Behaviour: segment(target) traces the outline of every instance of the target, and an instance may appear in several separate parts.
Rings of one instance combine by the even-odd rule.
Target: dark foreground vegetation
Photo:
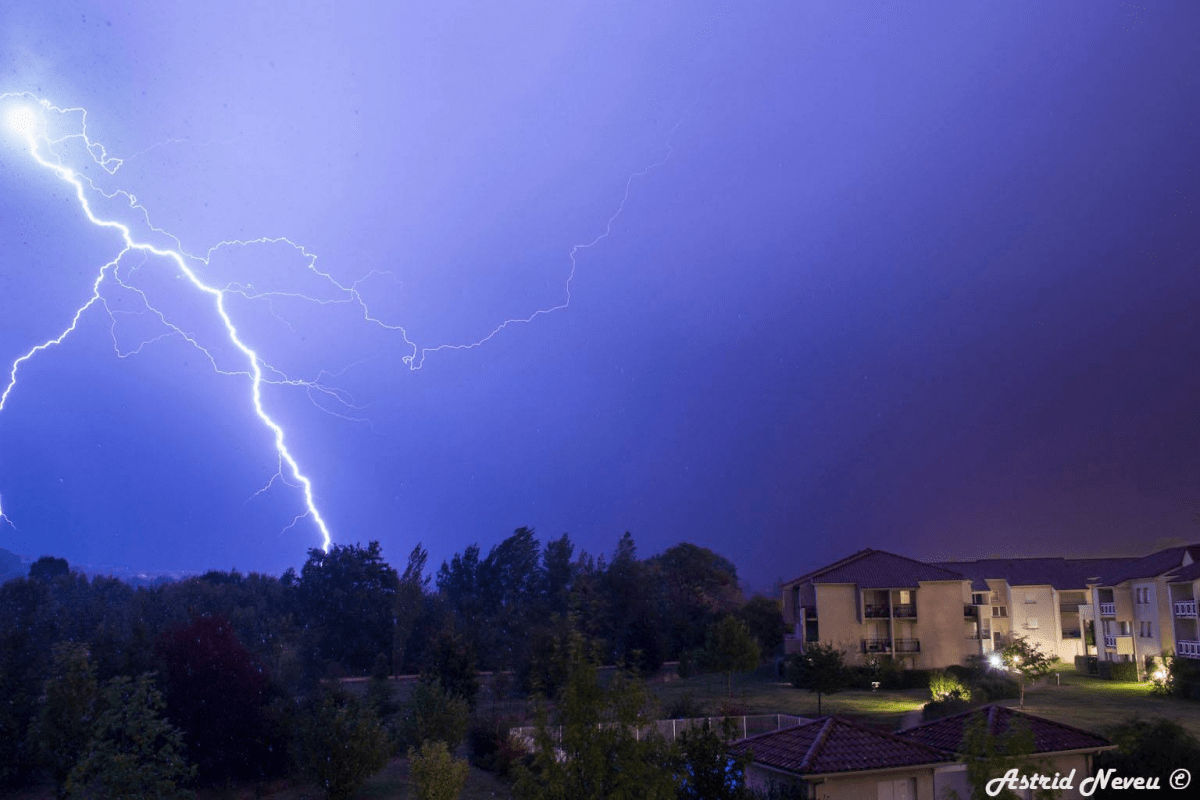
[[[41,558],[26,576],[0,585],[0,790],[50,784],[61,797],[184,797],[201,787],[273,786],[286,777],[308,780],[330,798],[348,797],[395,755],[406,755],[414,797],[458,797],[466,768],[454,753],[468,750],[475,762],[512,780],[519,797],[696,796],[700,779],[721,783],[734,797],[743,791],[721,774],[702,773],[721,748],[720,731],[697,732],[674,743],[628,734],[652,708],[639,682],[669,659],[682,661],[683,671],[703,669],[724,674],[724,683],[782,647],[782,624],[776,600],[743,598],[732,563],[707,549],[683,543],[649,559],[638,559],[632,537],[624,535],[610,559],[577,553],[566,534],[543,545],[524,527],[484,555],[473,545],[429,576],[424,549],[415,547],[401,571],[386,563],[378,543],[311,551],[303,569],[278,577],[217,571],[176,583],[137,590],[116,579],[72,573],[64,559]],[[558,725],[562,748],[576,748],[584,761],[624,764],[620,786],[604,770],[592,777],[602,789],[584,791],[553,761],[516,752],[508,737],[507,701],[540,696],[543,740]],[[488,708],[479,707],[479,670],[490,671]],[[598,680],[596,664],[620,665],[612,679]],[[396,674],[420,675],[397,692]]]

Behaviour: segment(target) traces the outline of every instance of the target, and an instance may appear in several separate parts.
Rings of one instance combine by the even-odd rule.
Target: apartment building
[[[1146,656],[1156,656],[1166,652],[1190,658],[1200,658],[1200,646],[1191,646],[1197,639],[1195,604],[1196,586],[1194,566],[1200,558],[1200,545],[1193,544],[1160,550],[1109,571],[1090,586],[1090,600],[1083,619],[1094,627],[1098,658],[1103,660],[1136,662],[1140,673]]]
[[[1017,636],[1025,637],[1047,654],[1071,662],[1076,656],[1088,654],[1085,614],[1080,610],[1090,602],[1090,586],[1107,574],[1133,564],[1137,558],[1097,559],[1032,558],[984,559],[972,561],[937,562],[938,566],[962,573],[972,581],[972,591],[978,606],[983,633],[983,652],[1002,649]]]
[[[885,654],[915,668],[935,668],[963,662],[968,657],[1001,649],[1018,636],[1026,637],[1049,655],[1068,661],[1079,655],[1096,655],[1104,660],[1144,662],[1143,657],[1165,651],[1200,659],[1200,544],[1164,549],[1143,557],[1084,559],[1048,558],[985,559],[928,563],[869,548],[787,582],[782,586],[784,619],[791,629],[784,642],[787,652],[799,652],[808,641],[829,642],[845,651],[848,662],[862,664]]]
[[[885,654],[916,668],[933,668],[962,662],[967,655],[978,650],[979,622],[977,612],[973,612],[971,583],[962,573],[883,551],[867,549],[783,584],[784,619],[793,631],[784,639],[787,652],[799,652],[807,642],[829,642],[842,649],[850,663],[863,664]]]

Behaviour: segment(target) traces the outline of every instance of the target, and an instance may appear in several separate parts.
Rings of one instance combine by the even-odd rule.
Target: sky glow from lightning
[[[291,328],[291,323],[275,312],[273,301],[287,299],[322,305],[350,305],[365,323],[399,336],[405,354],[400,358],[410,371],[420,370],[430,352],[478,348],[509,328],[569,307],[579,252],[593,247],[610,235],[615,221],[625,209],[634,181],[666,163],[672,154],[669,139],[664,157],[629,176],[617,208],[608,219],[603,231],[589,241],[574,245],[568,255],[570,263],[562,300],[524,316],[506,319],[479,338],[467,342],[422,346],[411,340],[405,328],[375,315],[359,290],[365,280],[392,273],[373,269],[352,283],[344,284],[317,266],[317,256],[285,236],[223,240],[199,256],[186,251],[178,237],[152,224],[148,209],[124,189],[105,191],[87,175],[92,164],[113,177],[123,161],[109,155],[102,145],[88,138],[86,109],[61,108],[28,93],[0,93],[0,102],[11,103],[3,114],[9,130],[18,136],[36,164],[70,186],[83,214],[93,226],[115,232],[124,246],[96,272],[86,300],[76,308],[69,322],[58,334],[35,344],[13,361],[0,391],[0,414],[16,389],[21,370],[32,358],[65,342],[78,328],[86,315],[98,308],[108,315],[116,356],[124,358],[140,353],[147,345],[175,335],[201,353],[219,375],[248,378],[253,412],[272,435],[279,469],[253,496],[263,494],[279,482],[301,490],[304,509],[283,528],[285,532],[307,518],[320,531],[322,548],[327,551],[334,539],[317,503],[313,484],[290,449],[286,431],[264,405],[263,385],[294,387],[306,391],[317,409],[356,422],[364,421],[350,394],[326,382],[337,375],[324,371],[311,378],[295,378],[275,366],[244,338],[226,303],[230,295],[266,303],[271,315]],[[230,248],[290,248],[309,273],[334,292],[332,297],[314,297],[309,291],[261,290],[248,281],[215,282],[202,276],[217,254]],[[233,367],[182,323],[176,322],[130,279],[136,271],[155,262],[168,266],[210,302],[228,343],[236,349],[240,363]],[[130,292],[162,328],[161,333],[122,351],[117,339],[118,316],[129,312],[114,310],[105,288],[115,286],[117,291]],[[134,211],[136,220],[128,224],[96,210],[96,204],[118,201]],[[81,145],[88,158],[77,170],[69,166],[69,148]],[[13,524],[0,507],[0,522]],[[154,243],[161,236],[168,244]],[[69,127],[59,136],[59,127]]]

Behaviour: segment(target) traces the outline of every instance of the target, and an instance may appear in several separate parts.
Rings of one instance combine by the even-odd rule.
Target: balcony
[[[1116,617],[1116,606],[1115,602],[1100,602],[1099,607],[1101,616]]]
[[[891,640],[885,639],[861,639],[862,651],[864,654],[875,653],[885,653],[890,652],[891,646]]]
[[[916,611],[915,604],[898,604],[893,607],[893,618],[916,618]]]
[[[1195,600],[1187,600],[1183,601],[1176,601],[1174,604],[1174,615],[1178,617],[1188,617],[1195,618],[1197,615],[1197,604]]]
[[[964,618],[969,618],[974,619],[979,617],[979,608],[973,605],[964,605]]]
[[[895,653],[920,653],[920,648],[919,639],[895,639]]]
[[[1179,656],[1196,659],[1200,659],[1200,641],[1191,641],[1181,640],[1176,642],[1176,654]]]
[[[880,618],[887,619],[890,615],[890,609],[888,605],[871,605],[869,604],[864,607],[864,618]]]
[[[1108,649],[1116,650],[1116,635],[1106,634],[1104,636],[1104,646]]]

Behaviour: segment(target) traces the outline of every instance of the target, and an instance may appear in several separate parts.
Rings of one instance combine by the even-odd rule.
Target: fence
[[[682,719],[660,720],[634,729],[635,738],[639,740],[645,736],[659,735],[667,741],[673,741],[686,730],[708,724],[714,731],[723,732],[725,723],[729,722],[733,738],[744,738],[797,725],[808,720],[799,716],[782,714],[727,717],[709,717]],[[518,741],[528,750],[532,750],[536,731],[536,727],[528,726],[512,729],[509,736]],[[549,732],[556,743],[561,737],[561,727],[551,727]],[[602,723],[597,727],[610,727],[619,723]]]

